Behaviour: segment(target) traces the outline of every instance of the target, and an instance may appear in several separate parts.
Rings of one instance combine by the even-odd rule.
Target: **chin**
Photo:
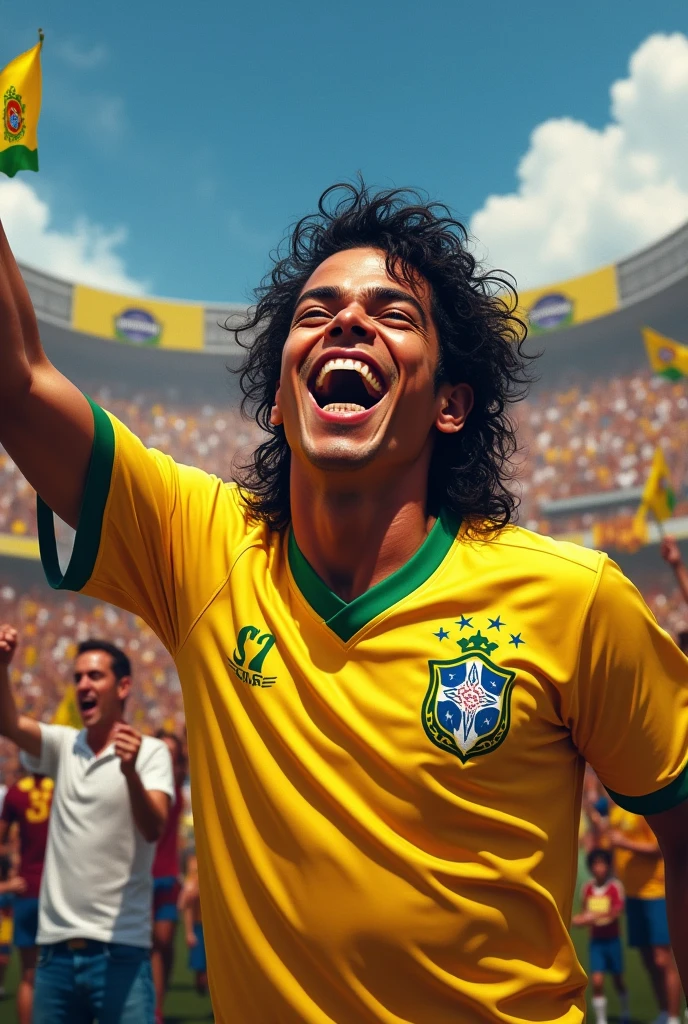
[[[300,453],[303,459],[310,466],[324,472],[337,473],[335,472],[350,473],[365,468],[375,461],[380,454],[379,446],[355,441],[349,438],[339,437],[332,437],[327,439],[314,440],[309,438],[303,438],[300,447]]]

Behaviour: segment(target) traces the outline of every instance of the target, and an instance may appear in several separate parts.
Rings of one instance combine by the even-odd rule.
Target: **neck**
[[[312,475],[304,471],[300,463],[292,459],[290,490],[292,523],[295,539],[303,555],[327,586],[343,600],[349,602],[402,567],[420,547],[435,521],[427,512],[427,464],[412,468],[400,479],[379,481],[373,486],[357,489],[351,483],[352,474],[342,474],[336,478],[329,474]]]
[[[86,736],[87,742],[90,748],[97,757],[113,740],[113,736],[116,725],[122,720],[121,716],[113,721],[100,722],[91,727],[87,728]]]

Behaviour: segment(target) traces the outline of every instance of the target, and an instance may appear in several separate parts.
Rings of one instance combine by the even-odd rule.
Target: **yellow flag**
[[[11,177],[21,170],[38,170],[37,129],[41,105],[41,67],[40,63],[41,41],[36,46],[17,57],[0,72],[0,95],[3,112],[3,136],[0,142],[0,171]]]
[[[639,547],[645,545],[649,542],[649,534],[647,520],[647,507],[641,503],[634,517],[632,527],[632,533],[638,542]],[[595,547],[600,546],[596,544]]]
[[[688,376],[688,345],[682,344],[662,335],[650,328],[643,328],[642,333],[651,368],[653,372],[664,376],[672,380],[677,380]]]
[[[81,729],[83,724],[79,710],[77,701],[75,688],[73,684],[69,684],[53,716],[52,723],[55,724],[70,726],[77,729]]]
[[[669,471],[662,449],[658,447],[655,451],[651,470],[644,488],[639,509],[636,516],[636,523],[640,525],[641,520],[645,518],[649,511],[659,523],[671,517],[676,503],[675,494],[672,487]]]

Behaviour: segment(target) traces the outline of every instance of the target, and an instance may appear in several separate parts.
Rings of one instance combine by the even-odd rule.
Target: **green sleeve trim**
[[[93,445],[72,555],[68,566],[63,576],[60,568],[55,535],[53,512],[39,496],[37,500],[37,520],[41,560],[46,577],[51,588],[75,591],[81,591],[92,575],[99,550],[103,518],[109,492],[114,461],[115,445],[114,428],[107,414],[86,395],[93,412],[94,420],[94,434]]]
[[[450,550],[459,531],[460,521],[445,509],[441,513],[422,545],[406,564],[394,573],[352,601],[347,603],[330,590],[308,562],[298,547],[291,529],[288,542],[288,558],[294,581],[309,604],[323,619],[327,625],[343,642],[347,642],[368,623],[420,587],[439,567]]]
[[[650,815],[660,813],[671,809],[688,799],[688,762],[679,774],[671,783],[659,790],[646,796],[634,797],[627,796],[608,790],[609,794],[614,801],[625,810],[642,815]]]

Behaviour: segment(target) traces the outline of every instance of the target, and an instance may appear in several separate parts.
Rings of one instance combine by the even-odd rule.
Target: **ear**
[[[117,691],[118,699],[125,701],[128,697],[130,693],[132,684],[131,677],[129,676],[124,676],[117,681]]]
[[[464,427],[466,420],[473,407],[473,390],[468,384],[442,384],[439,392],[440,406],[435,423],[438,430],[447,434],[456,433]]]
[[[283,419],[280,404],[280,385],[278,381],[276,390],[274,403],[271,409],[270,416],[270,423],[275,426],[283,424]]]

